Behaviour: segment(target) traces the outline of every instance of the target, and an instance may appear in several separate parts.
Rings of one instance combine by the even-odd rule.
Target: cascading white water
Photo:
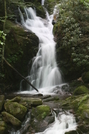
[[[65,134],[65,132],[68,132],[72,130],[76,130],[77,125],[75,119],[73,115],[68,112],[65,113],[67,114],[61,113],[60,112],[57,118],[55,115],[55,122],[54,123],[49,126],[51,127],[49,127],[43,132],[35,133],[38,134]]]
[[[38,91],[42,93],[47,92],[53,92],[50,89],[56,85],[58,85],[62,84],[62,81],[61,74],[57,66],[55,52],[55,43],[53,39],[54,38],[52,32],[53,27],[52,23],[53,15],[49,16],[49,15],[46,10],[47,20],[43,20],[43,19],[37,16],[35,10],[30,7],[31,8],[25,8],[25,11],[27,19],[25,21],[23,16],[21,12],[20,10],[20,12],[22,25],[27,29],[33,32],[38,36],[39,40],[39,49],[36,56],[34,58],[33,65],[32,63],[32,68],[30,73],[27,77],[32,84],[38,89],[40,90]],[[43,1],[42,2],[43,4]],[[30,89],[31,91],[31,88]],[[48,89],[49,87],[49,90]]]

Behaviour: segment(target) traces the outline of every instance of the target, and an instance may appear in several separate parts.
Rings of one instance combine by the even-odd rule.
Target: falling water
[[[47,92],[52,92],[52,90],[50,90],[54,88],[54,86],[62,84],[62,79],[61,74],[57,66],[56,60],[55,47],[56,43],[54,42],[54,38],[52,32],[53,27],[52,23],[53,15],[49,15],[46,10],[47,19],[45,19],[45,20],[41,18],[36,15],[36,11],[30,7],[31,8],[25,8],[26,17],[27,19],[25,20],[21,12],[20,10],[20,12],[22,25],[27,29],[33,32],[38,36],[39,40],[39,47],[38,51],[36,55],[33,59],[33,62],[32,67],[30,73],[27,77],[32,84],[42,93]],[[27,90],[32,90],[31,87]],[[41,2],[44,3],[44,1]]]
[[[76,130],[77,125],[75,119],[73,115],[68,112],[65,113],[67,114],[61,113],[59,114],[57,118],[55,115],[55,122],[54,123],[49,126],[51,127],[49,127],[43,132],[35,133],[38,134],[65,134],[65,132],[70,132],[68,131]]]

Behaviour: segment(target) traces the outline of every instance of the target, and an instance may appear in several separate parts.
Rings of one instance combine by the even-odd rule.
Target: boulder
[[[12,115],[6,112],[2,112],[3,118],[5,121],[5,122],[9,123],[8,122],[12,124],[12,125],[17,127],[21,125],[21,121],[16,118]]]
[[[34,106],[42,105],[42,100],[39,98],[28,98],[24,97],[24,99],[22,96],[20,103],[21,104],[29,108],[29,107]]]
[[[5,97],[4,95],[0,95],[0,111],[1,111],[4,103]]]
[[[0,134],[6,134],[7,132],[7,126],[5,122],[4,121],[0,121]]]
[[[89,91],[87,87],[83,85],[81,86],[80,86],[75,89],[73,94],[76,95],[85,94],[89,93]]]
[[[32,109],[31,116],[31,126],[35,131],[36,132],[44,131],[50,123],[53,123],[55,119],[54,115],[51,114],[51,108],[49,106],[45,105],[39,105],[41,106],[37,106],[37,107]]]
[[[7,101],[4,105],[5,110],[9,113],[16,117],[17,118],[21,120],[23,119],[27,111],[27,108],[24,106],[16,102],[13,102]]]

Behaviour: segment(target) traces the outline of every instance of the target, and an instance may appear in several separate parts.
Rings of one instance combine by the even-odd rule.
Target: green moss
[[[16,118],[12,115],[6,112],[2,112],[2,114],[4,118],[4,119],[6,122],[10,122],[12,125],[16,126],[20,126],[21,124],[21,122]]]
[[[87,87],[84,86],[80,86],[75,89],[73,94],[76,95],[85,94],[89,93],[89,91]]]
[[[16,102],[13,102],[10,101],[6,102],[4,106],[6,111],[8,112],[17,118],[21,120],[22,120],[25,115],[27,111],[27,108],[24,106]]]
[[[49,106],[45,105],[39,105],[41,106],[37,106],[37,107],[32,109],[32,116],[38,119],[38,120],[42,120],[51,113],[51,110]]]

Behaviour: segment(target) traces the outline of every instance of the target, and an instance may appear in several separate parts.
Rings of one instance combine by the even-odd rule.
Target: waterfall
[[[36,11],[32,8],[31,7],[29,8],[25,8],[26,20],[24,19],[23,15],[20,10],[20,13],[22,26],[31,31],[37,35],[39,39],[39,47],[38,51],[36,55],[33,59],[33,62],[31,70],[28,76],[27,77],[32,84],[42,93],[46,92],[50,92],[54,91],[52,90],[57,84],[57,86],[61,84],[62,84],[62,79],[60,71],[57,66],[56,59],[55,48],[56,42],[55,44],[54,38],[52,32],[53,27],[52,23],[53,15],[49,15],[47,11],[46,10],[47,19],[45,19],[45,20],[41,18],[36,15]],[[28,90],[32,90],[31,86]],[[44,1],[41,2],[44,3]]]
[[[39,40],[39,46],[38,51],[36,55],[33,59],[33,62],[31,70],[29,74],[26,78],[37,88],[40,90],[38,91],[44,94],[45,93],[52,93],[55,89],[56,88],[60,88],[61,90],[62,84],[63,86],[61,74],[59,69],[57,66],[56,59],[55,48],[56,44],[53,38],[54,38],[52,32],[53,27],[52,23],[53,15],[49,15],[46,9],[46,17],[47,19],[45,20],[41,18],[36,15],[36,11],[30,7],[31,8],[25,8],[26,20],[24,18],[22,13],[19,8],[19,12],[21,17],[21,22],[23,26],[24,27],[29,30],[33,32],[38,36]],[[65,132],[68,132],[72,130],[76,130],[77,125],[75,119],[73,115],[68,112],[64,111],[66,112],[60,112],[56,118],[56,113],[55,116],[55,122],[50,125],[44,132],[34,133],[37,134],[65,134]],[[28,116],[24,124],[22,124],[22,128],[16,132],[14,130],[9,134],[22,134],[28,125],[28,122],[30,122],[30,118]],[[30,94],[32,89],[32,93],[36,93],[35,92],[31,87],[29,87],[29,90]],[[44,5],[44,0],[42,0],[42,5]],[[21,87],[22,85],[23,79],[21,82]],[[25,93],[24,91],[23,93]],[[54,12],[55,14],[55,11]]]

